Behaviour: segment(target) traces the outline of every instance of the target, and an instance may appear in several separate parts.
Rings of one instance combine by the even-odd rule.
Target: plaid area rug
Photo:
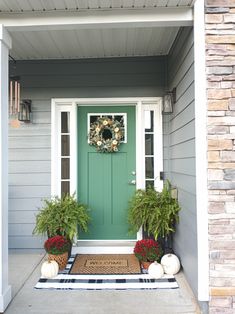
[[[174,289],[178,288],[178,285],[174,277],[174,276],[165,275],[160,279],[152,279],[148,274],[144,273],[136,275],[70,275],[69,271],[74,260],[74,255],[69,260],[65,270],[52,279],[40,278],[34,288],[37,289],[60,290],[135,290],[170,289]]]

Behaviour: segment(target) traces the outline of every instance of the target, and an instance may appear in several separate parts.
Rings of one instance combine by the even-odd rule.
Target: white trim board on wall
[[[209,258],[208,235],[208,199],[207,176],[207,170],[208,166],[207,159],[207,130],[206,81],[205,44],[204,1],[200,0],[196,0],[194,7],[194,45],[195,79],[195,124],[196,156],[196,180],[197,210],[197,233],[198,247],[197,245],[198,253],[198,301],[209,301]]]

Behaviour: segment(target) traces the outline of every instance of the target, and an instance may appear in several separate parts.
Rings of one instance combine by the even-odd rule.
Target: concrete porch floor
[[[41,264],[45,257],[44,251],[22,250],[10,250],[9,255],[9,281],[12,288],[12,293],[13,297],[12,301],[4,313],[9,314],[26,314],[30,313],[37,314],[105,314],[132,314],[155,313],[159,314],[188,313],[201,313],[192,292],[187,283],[182,272],[176,275],[177,281],[181,289],[164,290],[134,291],[62,291],[34,290],[34,286],[39,278]]]

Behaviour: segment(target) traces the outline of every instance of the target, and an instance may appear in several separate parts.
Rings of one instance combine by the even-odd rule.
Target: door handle
[[[131,180],[129,183],[129,185],[136,185],[136,180]]]

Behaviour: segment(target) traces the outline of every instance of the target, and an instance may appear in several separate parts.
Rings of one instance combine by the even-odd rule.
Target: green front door
[[[135,174],[135,107],[131,106],[82,106],[78,108],[78,199],[87,204],[91,211],[92,220],[88,234],[80,234],[79,239],[111,240],[132,239],[136,237],[128,235],[127,213],[128,201],[133,194],[136,188],[132,181],[136,179]],[[126,116],[126,137],[125,142],[121,143],[118,152],[110,153],[103,153],[97,152],[95,147],[89,145],[87,136],[90,123],[98,116],[102,116],[102,114],[114,117]]]

